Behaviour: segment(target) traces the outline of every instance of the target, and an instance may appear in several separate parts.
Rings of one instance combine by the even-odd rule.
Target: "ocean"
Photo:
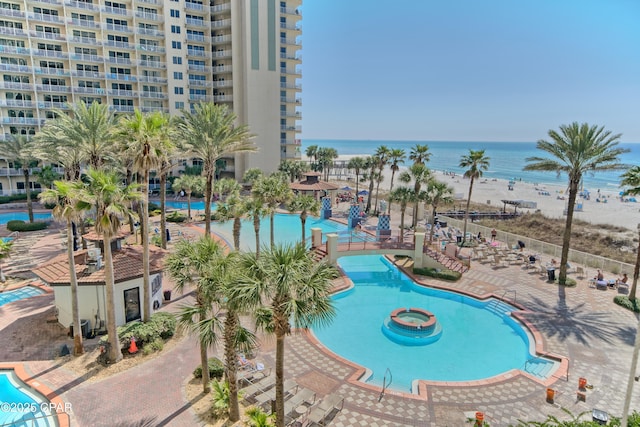
[[[488,170],[484,172],[483,177],[490,179],[494,178],[527,182],[532,183],[566,186],[568,181],[566,174],[558,175],[552,172],[524,171],[525,158],[536,156],[543,157],[551,157],[547,153],[537,149],[535,142],[456,142],[434,141],[398,141],[376,140],[342,140],[302,139],[302,154],[306,151],[307,147],[314,145],[336,149],[339,155],[373,155],[379,146],[384,145],[391,149],[398,148],[404,149],[407,154],[404,166],[410,165],[408,158],[411,148],[417,144],[427,144],[432,157],[426,166],[433,170],[454,172],[460,174],[465,171],[458,166],[461,156],[468,154],[469,149],[477,150],[484,149],[486,154],[490,159],[490,165]],[[598,172],[594,174],[587,173],[584,178],[584,188],[595,191],[597,189],[612,191],[619,189],[620,175],[626,171],[614,171]],[[630,165],[640,165],[640,144],[626,143],[620,143],[619,147],[631,150],[621,156],[621,162]]]

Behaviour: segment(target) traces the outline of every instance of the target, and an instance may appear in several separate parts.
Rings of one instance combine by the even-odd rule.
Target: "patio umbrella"
[[[341,190],[348,191],[353,191],[353,189],[351,187],[347,186],[343,187],[342,186]]]
[[[359,192],[358,195],[367,195],[370,193],[366,190],[363,190]]]

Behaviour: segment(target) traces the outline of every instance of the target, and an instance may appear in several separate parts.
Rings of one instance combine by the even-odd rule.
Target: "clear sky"
[[[622,142],[640,142],[640,0],[304,0],[302,8],[302,138],[402,140],[501,141],[536,141],[547,136],[548,130],[575,121],[599,125],[623,135]]]

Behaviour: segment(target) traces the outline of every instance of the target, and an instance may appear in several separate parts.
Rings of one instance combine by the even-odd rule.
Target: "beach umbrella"
[[[358,195],[367,195],[370,193],[366,190],[363,190],[359,192]]]
[[[342,186],[341,190],[348,191],[353,191],[353,189],[351,187],[347,186],[343,187]]]

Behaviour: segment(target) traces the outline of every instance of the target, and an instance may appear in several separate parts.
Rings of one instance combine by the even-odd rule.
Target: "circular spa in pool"
[[[418,380],[451,382],[483,380],[515,370],[523,371],[542,380],[548,378],[559,366],[558,362],[536,356],[534,339],[525,327],[510,315],[514,307],[496,299],[480,300],[461,294],[420,286],[398,271],[390,261],[380,255],[342,256],[337,262],[354,284],[352,288],[333,296],[336,315],[329,325],[313,328],[313,333],[323,346],[335,354],[364,368],[368,372],[359,381],[381,386],[387,368],[393,375],[392,389],[406,392],[414,390]]]
[[[390,339],[404,345],[426,345],[434,342],[442,335],[442,329],[434,314],[422,308],[403,308],[394,309],[383,323],[383,333]]]

